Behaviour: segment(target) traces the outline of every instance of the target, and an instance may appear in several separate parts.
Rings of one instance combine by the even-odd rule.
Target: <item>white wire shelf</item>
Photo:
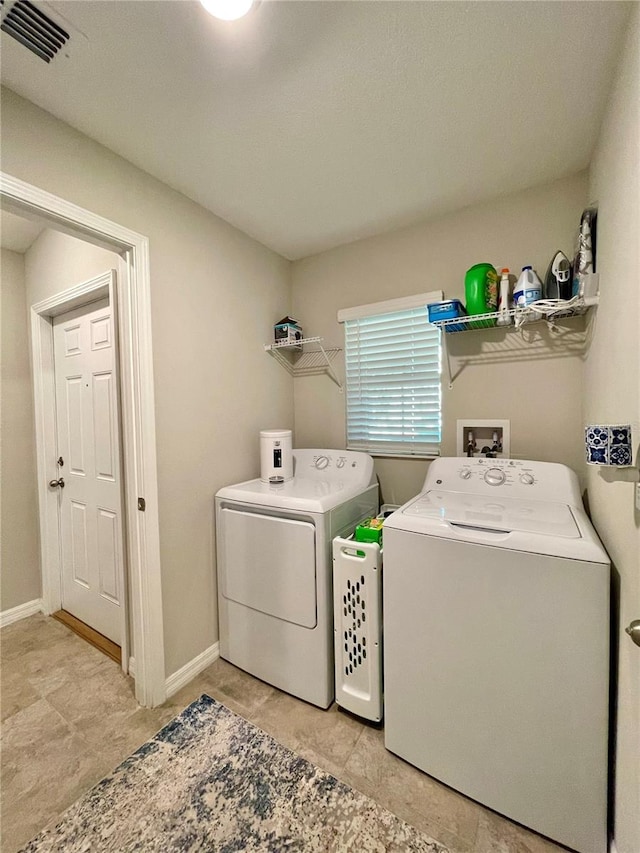
[[[432,323],[446,332],[442,337],[442,349],[449,379],[448,388],[453,388],[454,376],[451,369],[451,359],[448,342],[449,334],[491,329],[499,330],[507,334],[523,333],[525,328],[532,324],[544,322],[553,331],[558,332],[560,327],[555,326],[556,321],[585,315],[589,309],[597,305],[598,296],[585,298],[577,296],[569,300],[540,300],[528,306],[512,308],[503,313],[497,312],[435,320]],[[503,322],[508,316],[508,322],[497,324],[500,318]]]
[[[281,341],[263,345],[266,352],[270,352],[283,367],[293,376],[308,376],[327,373],[342,392],[343,389],[331,363],[342,348],[336,347],[323,347],[324,337],[311,337],[292,341]],[[305,349],[309,345],[314,345],[315,349]],[[287,355],[287,351],[291,353],[291,356]]]
[[[284,341],[277,341],[270,344],[266,344],[264,347],[266,351],[270,351],[284,349],[299,349],[303,346],[308,344],[321,343],[324,339],[321,337],[312,337],[308,338],[304,338],[294,341],[282,340]]]
[[[498,328],[505,331],[518,330],[522,325],[544,321],[552,324],[555,320],[584,315],[591,306],[579,299],[565,301],[561,300],[541,300],[528,306],[513,308],[503,313],[499,312],[493,312],[475,315],[469,315],[433,321],[433,325],[442,328],[448,333],[454,333],[472,331],[479,329]],[[509,323],[498,324],[498,319],[504,319],[508,316]]]

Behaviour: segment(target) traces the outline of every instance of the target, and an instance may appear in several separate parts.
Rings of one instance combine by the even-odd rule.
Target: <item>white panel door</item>
[[[64,479],[64,488],[59,488],[62,550],[62,606],[66,610],[115,642],[121,645],[123,584],[122,492],[116,362],[113,318],[109,300],[105,298],[69,312],[54,319],[54,348],[58,453],[62,460],[57,473]]]

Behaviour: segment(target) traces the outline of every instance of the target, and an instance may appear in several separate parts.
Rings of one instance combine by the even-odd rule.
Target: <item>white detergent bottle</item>
[[[509,313],[510,304],[509,299],[510,284],[509,277],[509,269],[504,267],[501,271],[501,276],[499,292],[498,311],[497,325],[511,325],[512,319]]]
[[[542,298],[542,284],[539,278],[531,266],[524,266],[513,294],[514,306],[519,308],[528,306]]]

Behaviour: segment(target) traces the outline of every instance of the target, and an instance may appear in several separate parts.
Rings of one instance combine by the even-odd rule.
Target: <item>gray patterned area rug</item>
[[[276,742],[272,737],[204,694],[65,812],[57,826],[38,835],[24,849],[25,853],[60,851],[67,853],[101,853],[119,851],[205,851],[228,853],[239,851],[324,853],[328,851],[403,853],[447,853],[445,848],[371,800]]]

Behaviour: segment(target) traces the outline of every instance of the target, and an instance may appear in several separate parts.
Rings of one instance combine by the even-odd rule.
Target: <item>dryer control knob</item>
[[[534,483],[534,476],[528,473],[523,473],[520,477],[520,482],[523,484],[530,485]]]
[[[326,469],[329,464],[330,459],[326,456],[319,456],[315,461],[315,465],[316,469],[321,470]]]
[[[505,475],[504,471],[499,468],[490,468],[485,472],[484,476],[484,480],[487,484],[496,486],[504,483],[505,479]]]
[[[470,469],[466,468],[461,470],[459,475],[462,479],[466,480],[470,478],[471,477],[471,473]]]

